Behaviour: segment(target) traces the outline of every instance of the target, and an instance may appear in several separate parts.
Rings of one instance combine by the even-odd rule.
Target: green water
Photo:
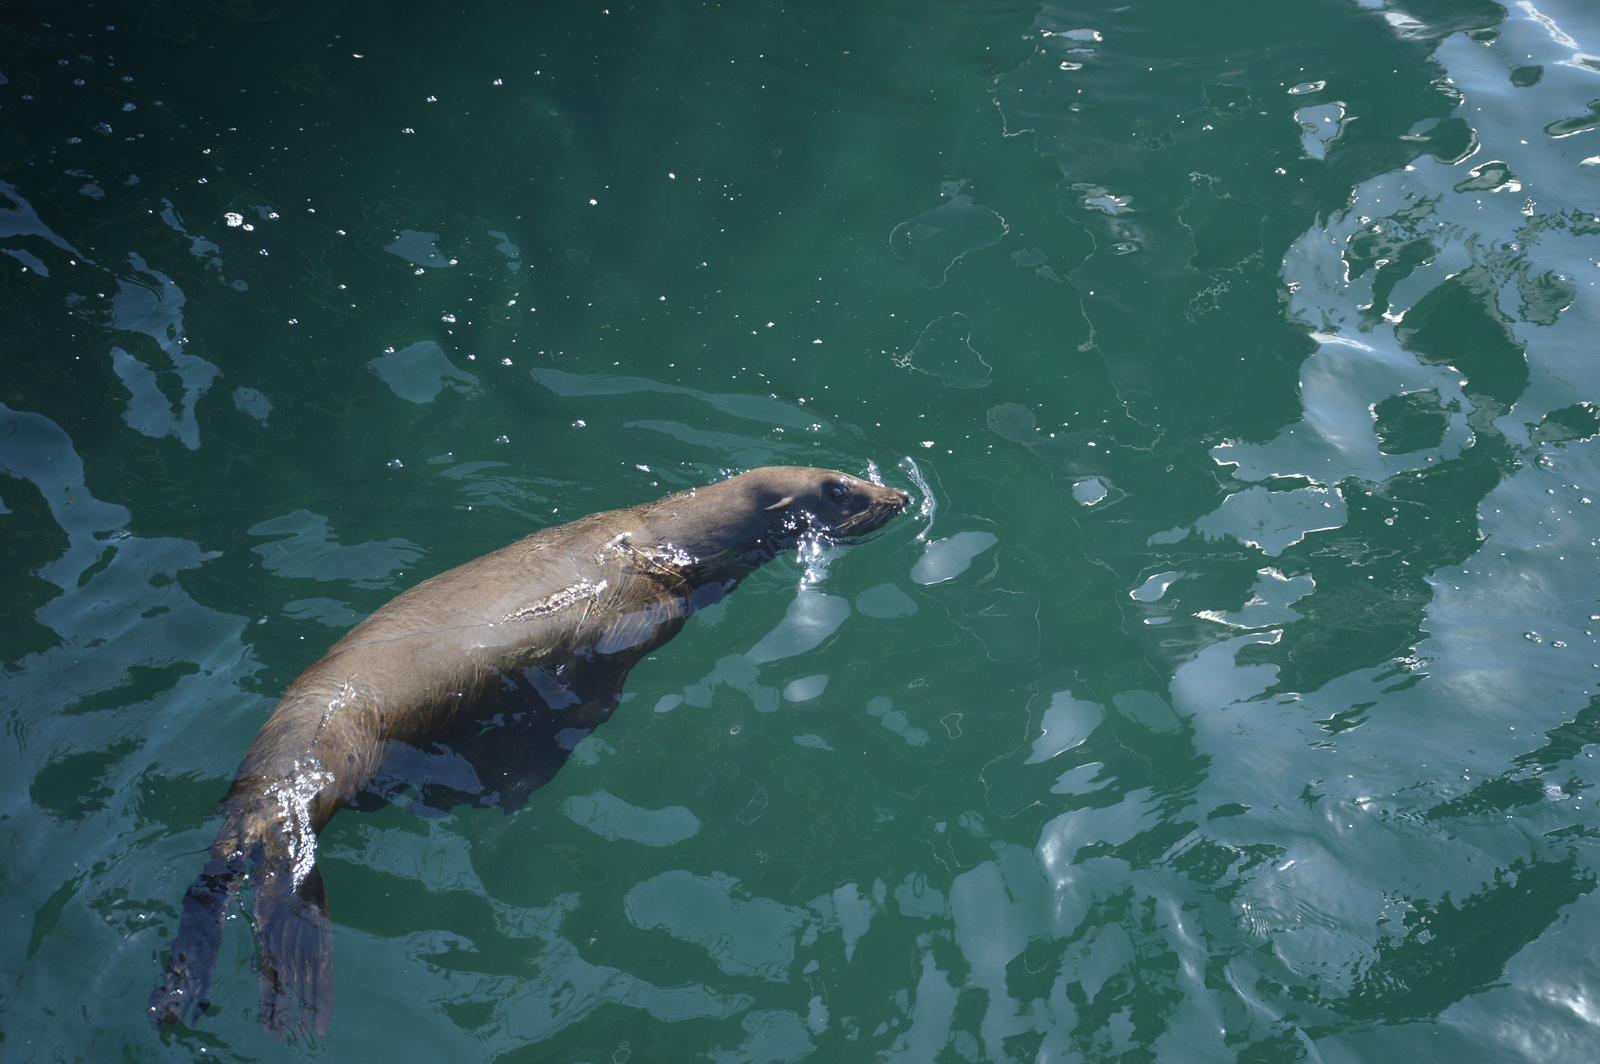
[[[267,0],[0,5],[0,1054],[7,1060],[986,1061],[1592,1061],[1600,1052],[1594,743],[1600,742],[1599,519],[1600,18],[1588,3],[1189,3],[274,4]],[[337,1015],[326,1038],[275,1043],[258,1029],[248,921],[229,923],[208,1016],[158,1036],[143,1014],[233,769],[285,685],[352,623],[412,583],[547,525],[772,463],[830,465],[913,490],[921,507],[867,543],[773,562],[633,672],[622,709],[521,812],[341,813],[319,846],[334,922]]]

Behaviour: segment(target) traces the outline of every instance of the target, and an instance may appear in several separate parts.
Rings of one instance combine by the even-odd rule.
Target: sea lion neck
[[[658,546],[676,554],[685,569],[716,570],[731,566],[755,568],[771,557],[775,549],[769,541],[772,532],[782,524],[782,508],[770,509],[788,497],[764,470],[758,470],[721,482],[675,494],[638,508]]]

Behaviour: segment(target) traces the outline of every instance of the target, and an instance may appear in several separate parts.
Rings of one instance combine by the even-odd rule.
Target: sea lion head
[[[804,467],[766,467],[744,475],[761,481],[765,490],[779,496],[764,506],[762,511],[778,518],[771,527],[783,538],[806,533],[834,538],[864,535],[877,529],[905,508],[913,498],[905,491],[870,482],[839,471]]]
[[[653,527],[659,545],[676,550],[699,565],[740,557],[753,565],[805,535],[832,538],[860,536],[875,530],[906,507],[912,498],[907,492],[867,481],[839,471],[806,467],[762,467],[706,487],[679,493],[639,509]]]

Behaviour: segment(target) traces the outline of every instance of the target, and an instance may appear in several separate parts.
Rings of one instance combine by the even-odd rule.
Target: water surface
[[[0,1031],[5,1059],[945,1061],[1590,1061],[1600,1040],[1595,782],[1599,506],[1600,18],[1584,3],[1296,3],[471,5],[164,1],[0,6],[0,831]],[[345,629],[408,585],[542,527],[771,463],[831,465],[910,489],[924,505],[866,544],[775,561],[633,672],[623,708],[521,812],[341,813],[320,840],[334,924],[337,1014],[327,1038],[274,1043],[258,1029],[248,921],[229,924],[209,1013],[193,1028],[153,1033],[143,1013],[238,759],[286,684]]]

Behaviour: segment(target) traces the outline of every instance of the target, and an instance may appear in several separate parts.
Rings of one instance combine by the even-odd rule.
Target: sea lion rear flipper
[[[318,869],[314,863],[297,887],[293,882],[293,867],[287,859],[264,863],[254,877],[254,913],[260,954],[258,960],[261,1028],[276,1037],[303,1033],[307,1019],[318,1035],[326,1034],[333,1014],[332,952],[331,925],[324,886]]]
[[[686,599],[683,595],[663,589],[652,594],[641,595],[627,606],[614,609],[594,646],[595,654],[607,657],[622,655],[637,657],[642,651],[664,642],[681,627],[688,614]]]
[[[209,986],[221,941],[228,908],[239,890],[239,879],[224,858],[214,857],[186,892],[177,934],[172,945],[170,962],[163,982],[152,992],[148,1010],[152,1024],[158,1027],[180,1022],[191,1023],[209,1007]]]

